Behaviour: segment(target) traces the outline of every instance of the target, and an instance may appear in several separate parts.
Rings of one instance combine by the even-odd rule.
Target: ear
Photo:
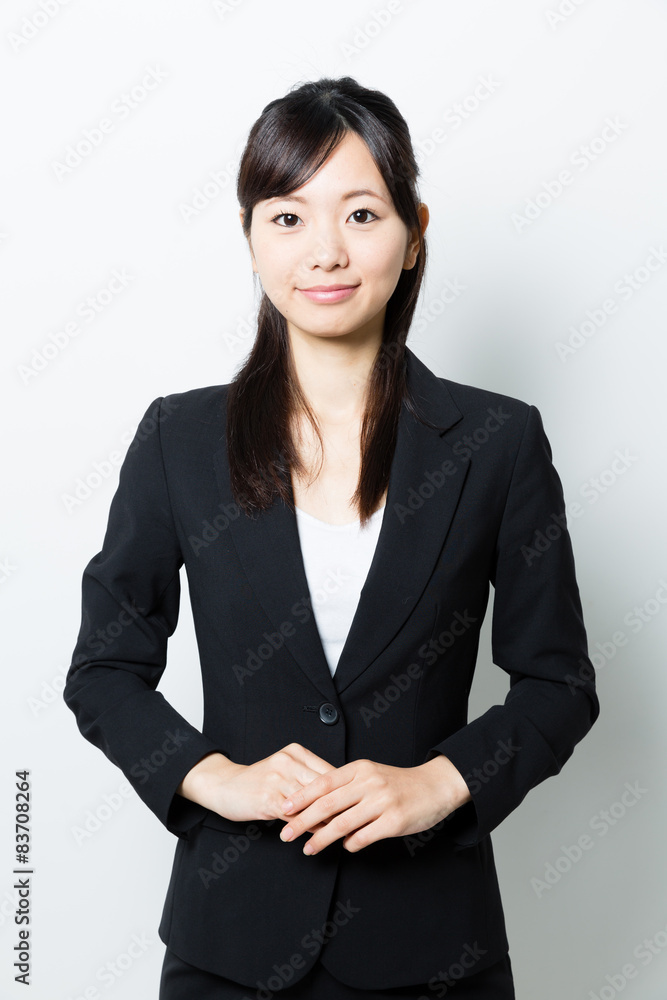
[[[410,232],[403,269],[412,269],[415,265],[419,250],[420,238],[420,234],[425,232],[429,222],[429,214],[428,207],[423,202],[418,205],[419,228],[415,227]]]

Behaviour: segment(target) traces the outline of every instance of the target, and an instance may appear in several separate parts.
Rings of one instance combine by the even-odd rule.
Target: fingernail
[[[291,800],[289,800],[284,803],[283,807],[283,811],[286,812],[292,809],[293,808],[293,804]]]
[[[313,853],[313,848],[311,844],[307,843],[304,847],[302,852],[306,855],[312,855]]]
[[[293,835],[293,831],[291,827],[287,825],[281,832],[280,836],[283,841],[289,841]]]

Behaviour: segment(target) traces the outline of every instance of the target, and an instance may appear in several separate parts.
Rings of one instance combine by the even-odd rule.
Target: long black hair
[[[417,176],[419,171],[406,122],[391,99],[348,76],[305,83],[265,107],[250,131],[237,174],[237,200],[244,211],[243,232],[249,238],[253,208],[260,201],[287,195],[303,185],[318,170],[348,132],[355,132],[365,143],[388,188],[397,213],[409,229],[419,230],[419,253],[412,269],[403,269],[386,309],[382,341],[370,372],[360,438],[361,464],[358,486],[352,498],[363,526],[375,510],[388,484],[402,401],[418,416],[415,405],[407,393],[405,345],[422,282],[426,261],[426,245],[418,214]],[[247,515],[271,505],[277,493],[293,508],[290,472],[306,474],[291,433],[292,419],[298,412],[306,415],[322,443],[315,417],[299,385],[284,317],[264,292],[261,299],[253,348],[228,388],[226,437],[232,490],[237,503]]]

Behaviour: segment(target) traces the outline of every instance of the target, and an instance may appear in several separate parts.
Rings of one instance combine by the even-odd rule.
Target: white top
[[[334,525],[320,520],[296,506],[297,523],[302,554],[316,624],[332,676],[335,670],[358,604],[361,590],[368,574],[379,535],[386,504],[374,513],[365,528],[361,529],[360,520],[344,525]]]

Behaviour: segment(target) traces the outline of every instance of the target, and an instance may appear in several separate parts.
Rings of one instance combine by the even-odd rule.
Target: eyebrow
[[[352,198],[362,196],[369,196],[374,197],[388,204],[386,199],[371,189],[358,189],[347,193],[341,196],[341,201],[346,201]],[[279,201],[294,201],[307,204],[307,199],[301,196],[295,195],[284,195],[271,199],[267,202],[267,206]]]

